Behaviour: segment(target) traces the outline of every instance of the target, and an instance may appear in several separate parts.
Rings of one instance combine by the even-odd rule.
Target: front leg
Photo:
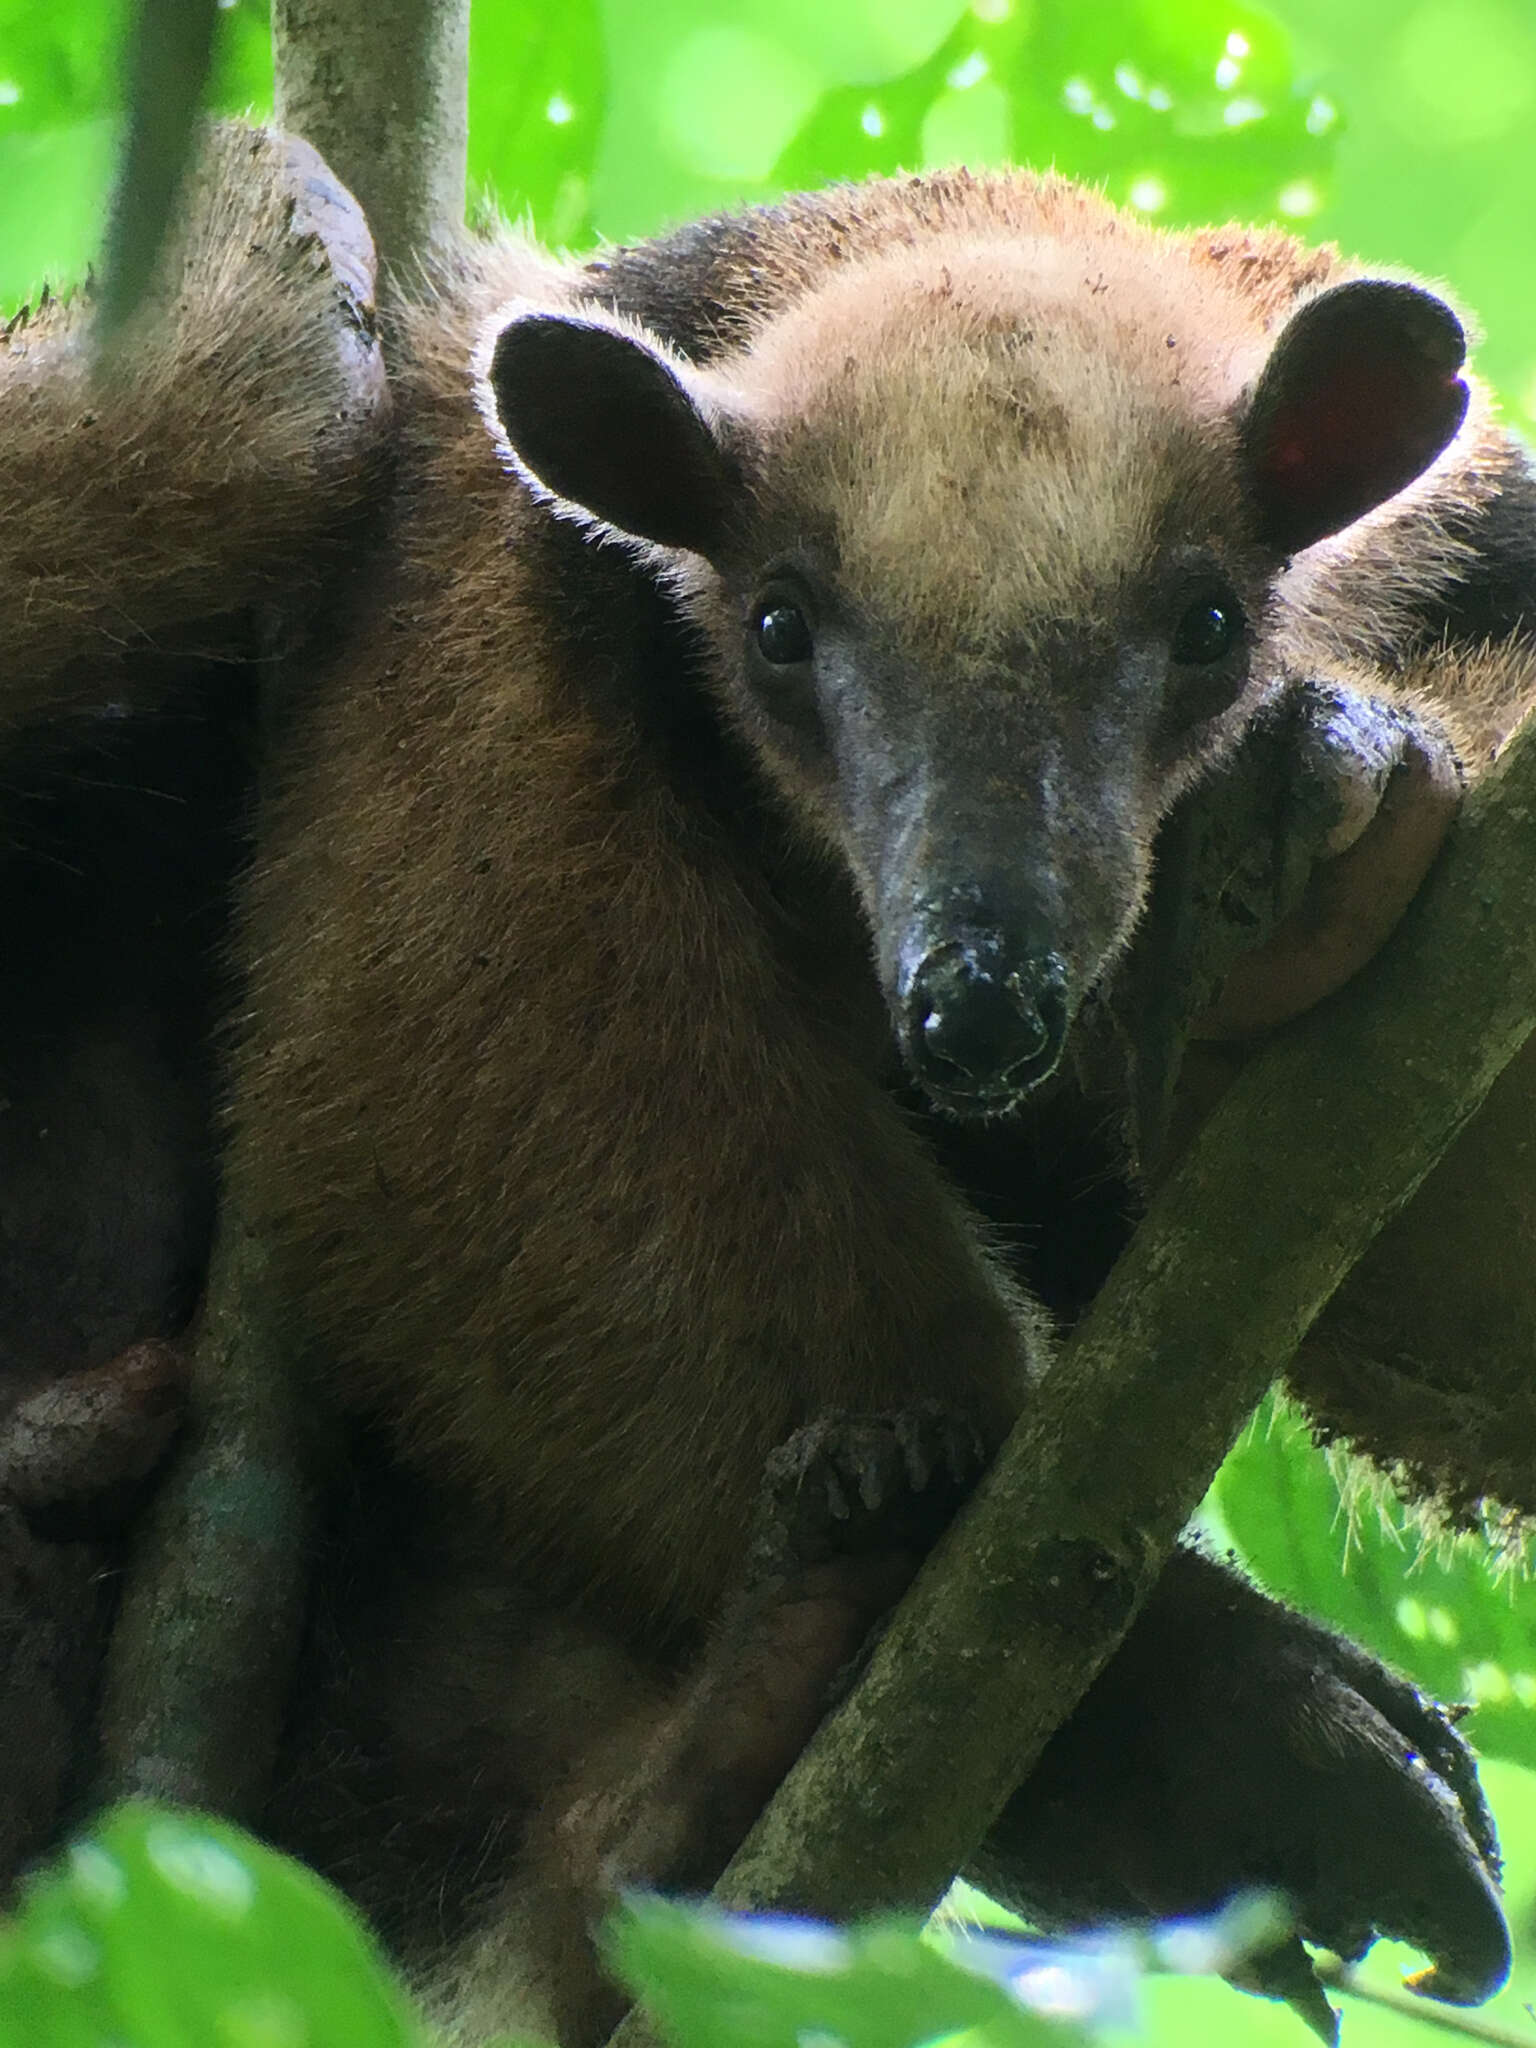
[[[1291,685],[1251,744],[1227,788],[1207,795],[1195,889],[1204,935],[1192,994],[1203,1004],[1190,1021],[1196,1038],[1241,1039],[1269,1031],[1329,995],[1373,956],[1406,909],[1442,843],[1460,801],[1464,779],[1450,736],[1433,718],[1402,701],[1366,694],[1346,685],[1313,681]],[[1254,830],[1242,847],[1232,843],[1230,802],[1244,808],[1255,800],[1271,808],[1271,831]]]
[[[615,1890],[632,1885],[698,1894],[713,1884],[853,1671],[872,1630],[891,1609],[981,1472],[981,1440],[968,1422],[935,1406],[886,1416],[832,1416],[799,1431],[769,1458],[743,1586],[672,1709],[647,1728],[629,1727],[587,1765],[542,1850],[551,1886],[540,1912],[551,1931],[598,1918]],[[592,1970],[548,1970],[558,1985],[559,2038],[570,2048],[605,2035],[625,2000]]]

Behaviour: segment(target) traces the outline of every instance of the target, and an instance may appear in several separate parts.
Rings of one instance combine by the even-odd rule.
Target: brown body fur
[[[26,597],[10,616],[0,680],[0,716],[12,733],[43,717],[98,709],[114,695],[110,664],[206,622],[208,653],[228,648],[231,619],[262,604],[289,620],[317,597],[380,482],[385,386],[372,315],[372,249],[365,230],[316,154],[300,143],[227,128],[213,144],[204,199],[166,263],[169,278],[196,279],[226,318],[164,318],[151,339],[128,337],[110,358],[94,359],[85,299],[22,310],[0,338],[0,385],[5,407],[5,488],[0,497],[0,556]],[[243,301],[255,255],[265,274],[259,345],[245,342],[227,314],[258,311]],[[229,404],[232,384],[242,392],[238,413]]]
[[[1131,778],[1125,877],[1102,888],[1091,808],[1062,835],[1062,867],[1095,935],[1073,967],[1090,980],[1127,942],[1161,815],[1231,745],[1286,644],[1263,599],[1274,567],[1245,528],[1230,418],[1293,306],[1344,274],[1336,258],[1274,235],[1156,236],[1061,180],[949,176],[833,194],[570,268],[520,248],[469,251],[430,303],[403,315],[394,341],[395,479],[388,525],[348,594],[348,633],[284,708],[242,908],[227,1185],[304,1320],[313,1382],[327,1403],[377,1422],[425,1490],[399,1557],[371,1548],[359,1601],[343,1576],[314,1724],[299,1720],[271,1819],[375,1906],[419,1957],[443,1941],[434,1898],[409,1912],[406,1892],[459,1859],[461,1891],[536,1893],[547,1955],[532,1966],[572,2040],[602,2019],[580,1923],[610,1867],[707,1877],[696,1841],[656,1846],[669,1821],[634,1797],[715,1742],[715,1669],[696,1653],[731,1595],[768,1452],[818,1415],[945,1402],[994,1443],[1046,1362],[1045,1318],[971,1198],[966,1147],[904,1097],[867,923],[873,879],[846,856],[816,775],[765,763],[747,720],[718,703],[707,639],[741,632],[717,590],[674,554],[660,584],[509,480],[472,401],[471,364],[507,300],[640,319],[735,403],[793,474],[776,516],[794,519],[797,487],[842,522],[851,570],[934,662],[952,652],[978,762],[988,752],[1002,600],[1048,645],[1063,602],[1086,642],[1110,632],[1094,611],[1156,541],[1145,507],[1165,491],[1262,612],[1266,670],[1228,712]],[[238,446],[198,406],[220,364],[199,321],[113,421],[150,409],[160,430],[99,454],[96,545],[125,567],[103,607],[67,522],[40,553],[46,644],[112,661],[121,638],[282,598],[286,614],[376,486],[365,374],[298,346],[313,313],[302,268],[246,356]],[[68,342],[21,368],[23,472],[52,503],[88,432]],[[1475,513],[1489,428],[1475,420],[1403,520],[1428,593],[1455,570],[1437,540],[1446,508]],[[29,648],[0,717],[17,725],[101,697],[101,683]],[[503,1932],[437,1966],[449,2001],[505,2022]],[[718,1779],[774,1778],[799,1741],[801,1700],[771,1730],[719,1731]],[[818,1690],[869,1617],[843,1586],[808,1658]],[[1014,519],[1008,583],[928,534],[980,533]],[[949,379],[931,416],[910,419],[891,398],[930,345]],[[1009,493],[1022,467],[976,465],[1009,418],[1048,484]],[[1034,753],[1082,739],[1082,713],[1042,701]],[[933,305],[933,325],[870,318],[873,286],[887,306]],[[1022,764],[985,775],[990,795],[1028,803]],[[866,499],[868,454],[910,492]],[[1085,502],[1083,474],[1130,479]],[[793,1622],[757,1616],[760,1646]]]
[[[311,625],[387,474],[386,391],[373,319],[367,230],[311,149],[232,129],[213,142],[202,201],[167,260],[166,280],[202,279],[226,315],[216,331],[181,310],[96,362],[85,297],[17,314],[0,339],[0,556],[10,603],[0,664],[0,721],[7,743],[0,938],[29,968],[0,994],[0,1093],[25,1108],[0,1128],[0,1414],[41,1380],[104,1363],[130,1342],[180,1328],[197,1296],[211,1207],[210,1108],[211,959],[222,940],[246,797],[254,685]],[[259,346],[247,350],[228,316],[246,314],[253,268],[265,289]]]
[[[626,671],[644,615],[600,651],[549,613],[574,538],[509,491],[478,417],[464,412],[464,343],[507,292],[497,276],[451,329],[433,319],[434,353],[408,397],[407,503],[419,487],[436,524],[425,571],[414,521],[388,578],[398,603],[303,708],[286,785],[260,830],[270,853],[251,886],[252,1018],[231,1161],[253,1215],[295,1261],[320,1356],[359,1402],[394,1413],[403,1455],[472,1484],[539,1579],[640,1625],[705,1619],[728,1590],[768,1450],[827,1410],[901,1405],[964,1376],[992,1432],[1007,1425],[1025,1384],[1032,1317],[988,1266],[962,1208],[878,1084],[886,1034],[844,890],[806,854],[774,849],[801,902],[773,904],[774,879],[719,823],[682,802],[613,705],[635,686]],[[268,942],[294,899],[316,905],[300,945]],[[274,1153],[263,1136],[280,1100],[296,1147]],[[351,1040],[370,1047],[370,1064],[337,1074],[335,1050]],[[610,617],[643,606],[615,564]],[[410,610],[413,660],[391,658],[399,613]],[[314,834],[315,776],[332,784],[326,831]],[[452,761],[450,798],[423,754]],[[695,1468],[709,1473],[697,1491],[672,1482]]]
[[[591,563],[572,626],[548,602],[572,577],[573,536],[511,489],[465,396],[465,367],[498,306],[535,288],[524,255],[489,253],[408,324],[395,391],[403,425],[401,516],[382,575],[391,602],[301,706],[247,909],[253,977],[230,1170],[253,1219],[281,1245],[327,1366],[361,1403],[393,1413],[403,1454],[469,1480],[491,1505],[514,1553],[576,1599],[600,1599],[648,1637],[657,1622],[707,1617],[730,1582],[766,1452],[815,1413],[964,1393],[994,1434],[1014,1413],[1030,1372],[1031,1318],[982,1252],[975,1225],[881,1085],[888,1045],[844,885],[801,852],[769,846],[798,898],[775,916],[762,851],[679,797],[654,749],[614,707],[635,690],[632,647],[647,630],[627,567]],[[850,311],[868,300],[861,264],[903,262],[936,281],[950,245],[1062,237],[1062,295],[1102,322],[1106,296],[1128,345],[1208,417],[1231,400],[1294,299],[1330,278],[1332,260],[1277,236],[1167,242],[1064,182],[952,178],[798,202],[731,252],[698,297],[758,320],[847,269]],[[896,531],[897,575],[911,576],[918,534]],[[566,292],[603,290],[601,266],[562,279]],[[675,1484],[704,1455],[708,1485]],[[594,646],[591,618],[620,621]]]

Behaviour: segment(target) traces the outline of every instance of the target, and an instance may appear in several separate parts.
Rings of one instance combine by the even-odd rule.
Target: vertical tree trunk
[[[274,0],[272,20],[276,78],[276,121],[281,128],[309,140],[360,202],[372,230],[382,269],[404,274],[412,261],[461,225],[465,213],[469,0]]]

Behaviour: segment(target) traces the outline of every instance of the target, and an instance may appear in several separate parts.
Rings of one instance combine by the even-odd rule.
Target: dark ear
[[[1259,506],[1261,538],[1287,554],[1339,530],[1413,481],[1450,442],[1464,418],[1469,394],[1458,374],[1465,357],[1465,338],[1460,323],[1445,303],[1417,286],[1376,280],[1356,280],[1331,289],[1302,308],[1285,327],[1264,370],[1242,429],[1243,448]]]
[[[732,495],[733,471],[710,426],[660,349],[593,320],[535,312],[514,317],[495,340],[488,374],[502,428],[517,460],[550,492],[626,533],[657,543],[710,555],[719,539]]]

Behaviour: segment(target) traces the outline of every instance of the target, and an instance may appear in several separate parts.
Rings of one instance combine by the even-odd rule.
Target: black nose
[[[1059,957],[1049,952],[1010,958],[998,940],[948,940],[926,951],[913,970],[904,997],[909,1058],[925,1089],[940,1103],[965,1113],[995,1113],[1010,1106],[1052,1072],[1060,1057],[1068,1025],[1066,971]]]

